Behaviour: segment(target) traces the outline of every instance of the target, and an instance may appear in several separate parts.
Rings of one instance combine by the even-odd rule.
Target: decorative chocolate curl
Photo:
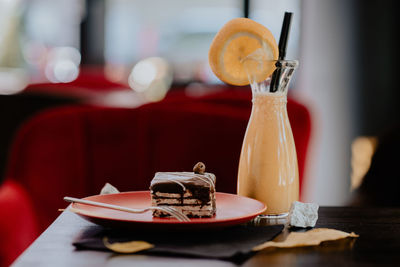
[[[194,166],[193,171],[195,173],[200,174],[204,174],[205,172],[205,168],[206,168],[204,163],[200,162],[199,162]]]

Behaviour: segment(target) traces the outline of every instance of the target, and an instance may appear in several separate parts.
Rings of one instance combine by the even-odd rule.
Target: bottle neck
[[[252,97],[252,101],[253,105],[272,105],[277,106],[275,105],[282,106],[286,106],[287,100],[287,94],[284,92],[269,93],[263,92],[262,93],[258,92],[253,92]]]
[[[288,112],[286,110],[287,98],[286,94],[282,93],[253,93],[252,104],[253,102],[252,115],[255,116],[261,116],[265,118],[273,116],[280,114],[284,115]]]
[[[282,93],[287,94],[289,87],[290,82],[296,69],[298,62],[296,61],[277,61],[275,70],[273,74],[264,80],[258,81],[255,79],[251,79],[252,75],[250,73],[249,76],[250,86],[253,94],[258,93]]]

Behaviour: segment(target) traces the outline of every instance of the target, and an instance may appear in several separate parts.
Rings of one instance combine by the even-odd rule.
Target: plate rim
[[[191,218],[191,220],[187,222],[179,221],[175,219],[161,220],[152,221],[138,220],[125,219],[117,218],[111,218],[108,216],[94,215],[89,213],[85,213],[82,209],[76,208],[76,205],[83,205],[78,203],[72,203],[67,209],[86,219],[104,220],[112,222],[129,223],[133,223],[151,225],[187,225],[185,226],[194,225],[210,225],[239,222],[237,224],[250,220],[255,217],[263,213],[267,209],[266,205],[262,202],[258,200],[249,197],[243,196],[236,194],[227,193],[223,192],[216,192],[216,198],[218,194],[219,195],[226,195],[231,197],[235,197],[247,199],[255,202],[256,203],[261,204],[263,208],[258,211],[235,217],[231,218],[217,219],[212,220],[212,218]],[[96,194],[98,195],[93,195],[82,198],[83,199],[90,199],[94,197],[105,196],[117,195],[138,194],[143,194],[148,193],[150,197],[150,190],[142,190],[138,191],[127,191],[116,193],[104,195]]]

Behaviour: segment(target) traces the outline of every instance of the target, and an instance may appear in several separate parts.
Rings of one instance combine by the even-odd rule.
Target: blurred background
[[[376,137],[396,126],[399,121],[399,91],[395,79],[398,66],[398,47],[394,41],[396,29],[394,0],[374,1],[338,0],[321,1],[315,0],[191,0],[146,0],[0,0],[0,124],[2,131],[0,138],[0,160],[2,173],[7,157],[7,152],[14,133],[22,121],[42,107],[54,106],[82,99],[109,106],[135,107],[144,103],[161,101],[174,86],[184,88],[188,94],[199,95],[206,93],[202,85],[222,83],[212,74],[208,64],[208,50],[215,33],[229,20],[236,17],[249,17],[267,26],[278,40],[284,12],[289,11],[294,13],[287,55],[287,59],[297,59],[301,62],[289,94],[309,108],[312,118],[312,135],[306,170],[303,200],[316,202],[322,205],[344,205],[349,199],[352,188],[356,187],[367,170],[374,150]],[[81,74],[94,75],[100,71],[106,79],[98,81],[100,85],[106,83],[115,89],[102,94],[88,90],[72,90]],[[43,84],[73,84],[67,90],[59,91]]]

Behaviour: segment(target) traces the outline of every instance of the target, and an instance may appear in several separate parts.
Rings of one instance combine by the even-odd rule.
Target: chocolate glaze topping
[[[186,186],[191,184],[193,185],[206,187],[210,188],[211,191],[215,190],[215,181],[216,179],[214,174],[210,173],[199,174],[191,172],[157,172],[150,185],[150,189],[156,191],[153,187],[158,184],[171,183],[175,183],[179,185],[184,191]]]

